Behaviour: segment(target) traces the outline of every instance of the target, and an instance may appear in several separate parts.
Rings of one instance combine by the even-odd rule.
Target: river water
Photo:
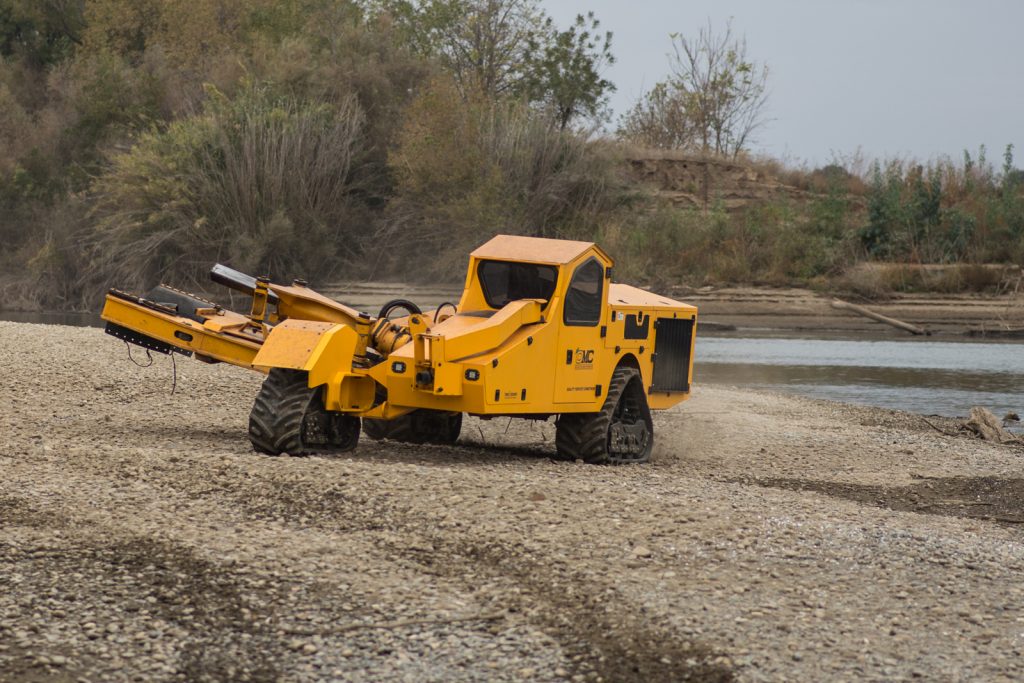
[[[911,411],[927,415],[966,416],[972,406],[984,406],[1000,416],[1008,412],[1024,413],[1024,344],[910,340],[905,341],[798,338],[779,337],[776,330],[768,336],[744,336],[742,331],[724,336],[701,334],[697,340],[695,382],[724,384]],[[385,284],[350,287],[343,297],[340,289],[324,292],[346,301],[355,307],[375,314],[384,300],[404,296],[428,308],[445,301],[458,301],[460,290],[446,287],[429,288]],[[0,320],[81,326],[102,324],[95,314],[49,314],[0,312]]]
[[[695,382],[720,383],[930,414],[964,417],[973,406],[984,406],[1001,417],[1008,412],[1024,413],[1024,345],[1008,343],[979,343],[936,341],[885,341],[795,338],[758,338],[698,336],[696,356]]]

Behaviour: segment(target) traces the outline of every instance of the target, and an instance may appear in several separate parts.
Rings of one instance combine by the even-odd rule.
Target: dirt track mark
[[[1024,524],[1024,479],[985,477],[953,477],[949,478],[924,478],[920,483],[899,487],[887,487],[802,479],[759,479],[744,482],[766,487],[797,491],[810,491],[886,509],[936,515],[978,519],[1010,525]]]
[[[547,557],[533,557],[513,542],[481,537],[469,530],[439,532],[431,520],[419,517],[403,503],[383,497],[355,497],[346,492],[343,482],[333,485],[271,481],[251,483],[266,494],[268,485],[273,495],[252,495],[243,487],[235,487],[227,494],[258,518],[280,518],[299,526],[315,526],[337,530],[397,533],[404,541],[378,545],[389,556],[413,561],[429,572],[463,584],[472,592],[490,584],[504,586],[497,607],[523,616],[528,621],[551,632],[574,662],[578,674],[614,681],[693,681],[722,683],[733,680],[731,669],[715,661],[720,654],[697,642],[681,641],[667,624],[660,624],[654,616],[636,608],[615,588],[617,576],[571,568]],[[458,450],[472,455],[475,448],[463,447]],[[406,450],[399,444],[388,444],[392,450]],[[481,457],[494,458],[493,452],[481,452]],[[419,539],[412,546],[407,539]]]
[[[682,641],[653,615],[626,609],[631,605],[613,588],[607,588],[597,576],[579,571],[551,572],[551,563],[528,561],[527,556],[504,543],[492,540],[454,544],[440,537],[434,537],[435,547],[444,547],[447,561],[441,570],[450,576],[456,576],[465,569],[485,568],[498,579],[508,581],[522,589],[514,609],[525,613],[553,631],[565,650],[577,665],[577,673],[598,675],[602,680],[630,682],[694,681],[704,683],[725,683],[735,679],[730,669],[714,661],[719,655],[710,648],[693,642]],[[419,561],[431,567],[437,563],[420,554]]]
[[[40,508],[24,498],[7,495],[0,495],[0,529],[6,527],[21,526],[37,528],[52,528],[56,526],[63,526],[60,516]]]
[[[98,554],[109,562],[111,570],[129,574],[157,599],[156,605],[167,620],[178,624],[193,633],[180,654],[179,671],[189,681],[274,681],[281,676],[274,662],[285,649],[266,626],[252,617],[255,610],[265,611],[265,606],[254,604],[253,597],[261,593],[250,586],[242,587],[229,566],[215,564],[197,557],[188,549],[179,545],[152,541],[147,539],[101,549]],[[273,597],[263,594],[259,602],[273,603]]]
[[[144,640],[149,638],[154,622],[182,632],[177,651],[177,673],[189,681],[272,681],[281,678],[275,662],[286,650],[269,629],[252,618],[252,613],[274,603],[273,588],[256,590],[228,564],[216,564],[198,557],[187,546],[140,537],[107,543],[100,537],[89,543],[60,544],[27,551],[15,543],[0,543],[0,567],[7,578],[15,577],[8,589],[19,593],[22,608],[30,612],[57,613],[64,631],[101,645],[88,660],[94,665],[104,658],[102,644],[129,632]],[[0,680],[55,680],[38,657],[38,641],[33,648],[15,642],[14,648],[0,656]],[[4,526],[28,528],[68,528],[68,521],[58,513],[38,510],[26,502],[5,496],[0,502]],[[103,602],[118,609],[95,614],[83,612],[78,605],[88,596],[102,596]],[[107,631],[96,630],[96,623],[114,624]],[[71,671],[65,670],[56,673],[56,680]],[[46,650],[51,656],[60,652],[51,648]],[[76,577],[72,583],[58,577]]]

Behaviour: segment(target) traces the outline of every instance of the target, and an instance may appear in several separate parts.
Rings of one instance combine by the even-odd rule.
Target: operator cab
[[[566,325],[589,326],[598,324],[606,295],[605,282],[612,260],[594,243],[529,237],[498,235],[472,252],[464,292],[459,307],[460,315],[488,317],[512,302],[527,299],[543,301],[542,308],[547,314],[551,302],[563,297],[562,318]]]

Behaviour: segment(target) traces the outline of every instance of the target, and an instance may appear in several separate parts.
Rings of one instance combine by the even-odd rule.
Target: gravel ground
[[[943,435],[914,415],[716,387],[698,387],[691,402],[656,416],[658,445],[648,466],[609,468],[553,461],[553,424],[469,419],[456,447],[417,447],[367,441],[346,457],[272,458],[253,454],[245,436],[246,417],[261,377],[238,369],[179,360],[175,394],[169,358],[145,370],[128,362],[125,347],[97,330],[0,322],[0,681],[185,680],[609,681],[1018,680],[1024,675],[1024,563],[1021,449]]]

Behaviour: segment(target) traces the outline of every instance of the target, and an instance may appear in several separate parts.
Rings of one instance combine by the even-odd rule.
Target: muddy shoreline
[[[366,442],[345,457],[276,458],[256,456],[245,441],[245,423],[260,378],[235,368],[179,361],[176,393],[165,357],[146,370],[127,362],[123,347],[96,329],[0,323],[0,472],[0,680],[443,680],[447,681],[1014,680],[1024,676],[1020,623],[1024,618],[1021,449],[943,435],[912,414],[699,385],[692,400],[656,417],[657,445],[650,466],[606,468],[554,461],[552,424],[470,420],[453,448]]]

